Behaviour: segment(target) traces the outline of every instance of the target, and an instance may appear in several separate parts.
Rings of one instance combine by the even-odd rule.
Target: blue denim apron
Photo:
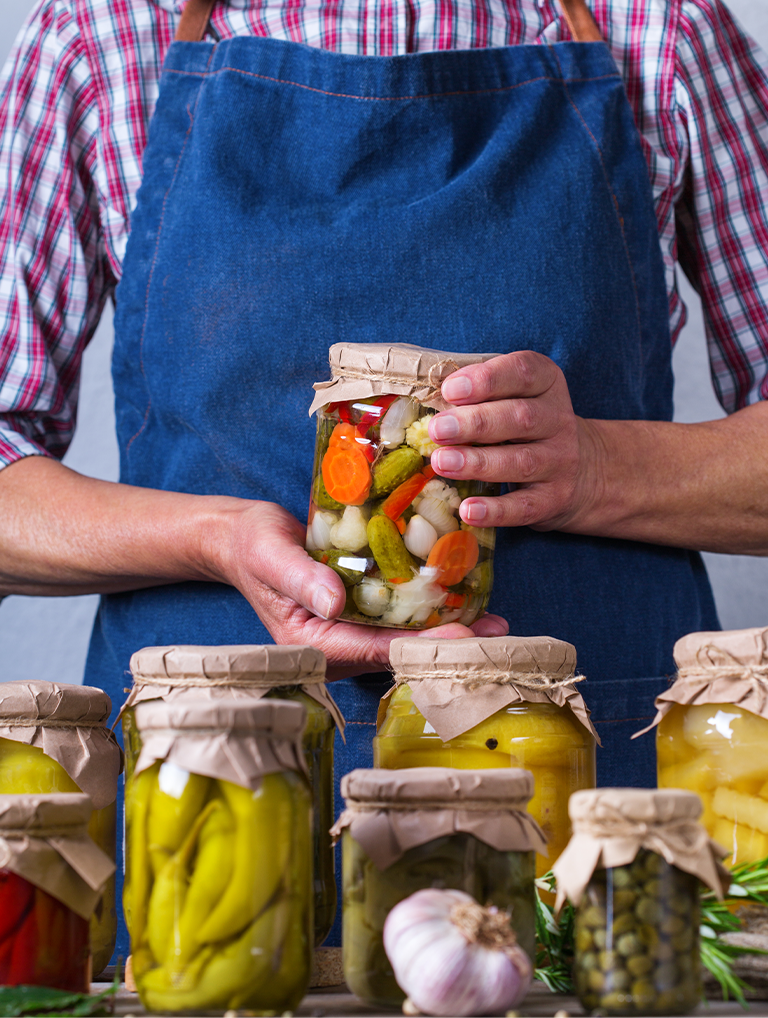
[[[572,43],[378,57],[340,55],[270,38],[236,37],[221,43],[175,42],[167,54],[117,301],[113,366],[122,482],[168,490],[271,500],[306,519],[315,427],[307,415],[313,382],[328,377],[327,348],[336,341],[403,341],[450,350],[489,351],[537,350],[554,358],[566,375],[576,413],[587,417],[669,420],[673,411],[667,295],[646,164],[621,79],[605,43]],[[508,529],[499,533],[491,610],[507,618],[514,635],[548,634],[574,643],[587,682],[582,688],[605,746],[598,754],[599,784],[655,785],[653,739],[628,740],[652,715],[653,697],[666,687],[675,639],[690,631],[719,627],[701,558],[687,551],[625,541]],[[271,637],[244,598],[234,589],[216,584],[186,583],[102,597],[85,676],[120,702],[131,652],[145,645],[267,643]],[[389,683],[379,676],[337,682],[332,690],[348,720],[346,747],[338,745],[337,772],[370,764],[377,702]]]

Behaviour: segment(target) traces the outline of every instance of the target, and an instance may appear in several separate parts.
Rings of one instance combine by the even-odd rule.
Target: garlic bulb
[[[380,428],[380,443],[387,448],[391,448],[401,445],[405,440],[406,428],[416,421],[419,411],[418,403],[408,397],[399,397],[390,406],[382,420]]]
[[[365,577],[360,583],[354,586],[352,591],[354,602],[361,613],[370,617],[379,617],[385,612],[390,602],[391,592],[385,581],[372,577]]]
[[[438,539],[438,535],[434,527],[420,515],[415,514],[408,523],[403,538],[407,550],[417,558],[426,560],[432,548]]]
[[[307,529],[307,534],[305,546],[307,551],[320,550],[328,550],[331,546],[331,531],[339,521],[339,516],[335,513],[328,511],[315,511],[312,520]]]
[[[387,916],[383,932],[384,947],[398,983],[414,1006],[424,1014],[438,1016],[499,1015],[516,1006],[527,993],[532,981],[532,965],[527,955],[518,945],[507,914],[494,908],[481,908],[470,895],[458,890],[426,889],[417,892],[396,905]]]

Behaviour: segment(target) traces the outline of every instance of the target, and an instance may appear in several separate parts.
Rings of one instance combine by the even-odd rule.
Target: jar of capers
[[[727,875],[718,862],[719,852],[697,820],[702,808],[696,795],[678,790],[599,789],[575,793],[569,802],[574,838],[555,866],[560,901],[567,895],[576,905],[575,926],[574,985],[581,1004],[588,1013],[607,1015],[678,1015],[690,1012],[700,1000],[699,921],[699,886],[702,879],[721,894]]]

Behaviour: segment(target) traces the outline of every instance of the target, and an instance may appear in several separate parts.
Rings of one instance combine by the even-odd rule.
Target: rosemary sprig
[[[567,902],[556,919],[553,907],[542,900],[539,890],[555,893],[555,877],[550,871],[535,882],[536,926],[536,952],[534,977],[543,982],[552,992],[564,994],[573,992],[571,971],[573,960],[573,934],[574,908]]]

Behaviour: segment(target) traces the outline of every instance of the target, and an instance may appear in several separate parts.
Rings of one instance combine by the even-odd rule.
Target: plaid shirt
[[[164,54],[173,38],[182,4],[177,0],[41,0],[27,21],[4,70],[0,111],[0,467],[28,454],[63,455],[74,433],[81,356],[118,281]],[[768,57],[739,29],[720,0],[590,0],[590,6],[622,72],[648,161],[666,273],[673,340],[686,320],[676,287],[675,270],[678,261],[702,296],[714,382],[721,403],[728,412],[768,397],[768,153]],[[346,53],[379,54],[557,41],[569,37],[555,0],[230,0],[215,7],[211,26],[218,39],[240,34],[269,35]]]

